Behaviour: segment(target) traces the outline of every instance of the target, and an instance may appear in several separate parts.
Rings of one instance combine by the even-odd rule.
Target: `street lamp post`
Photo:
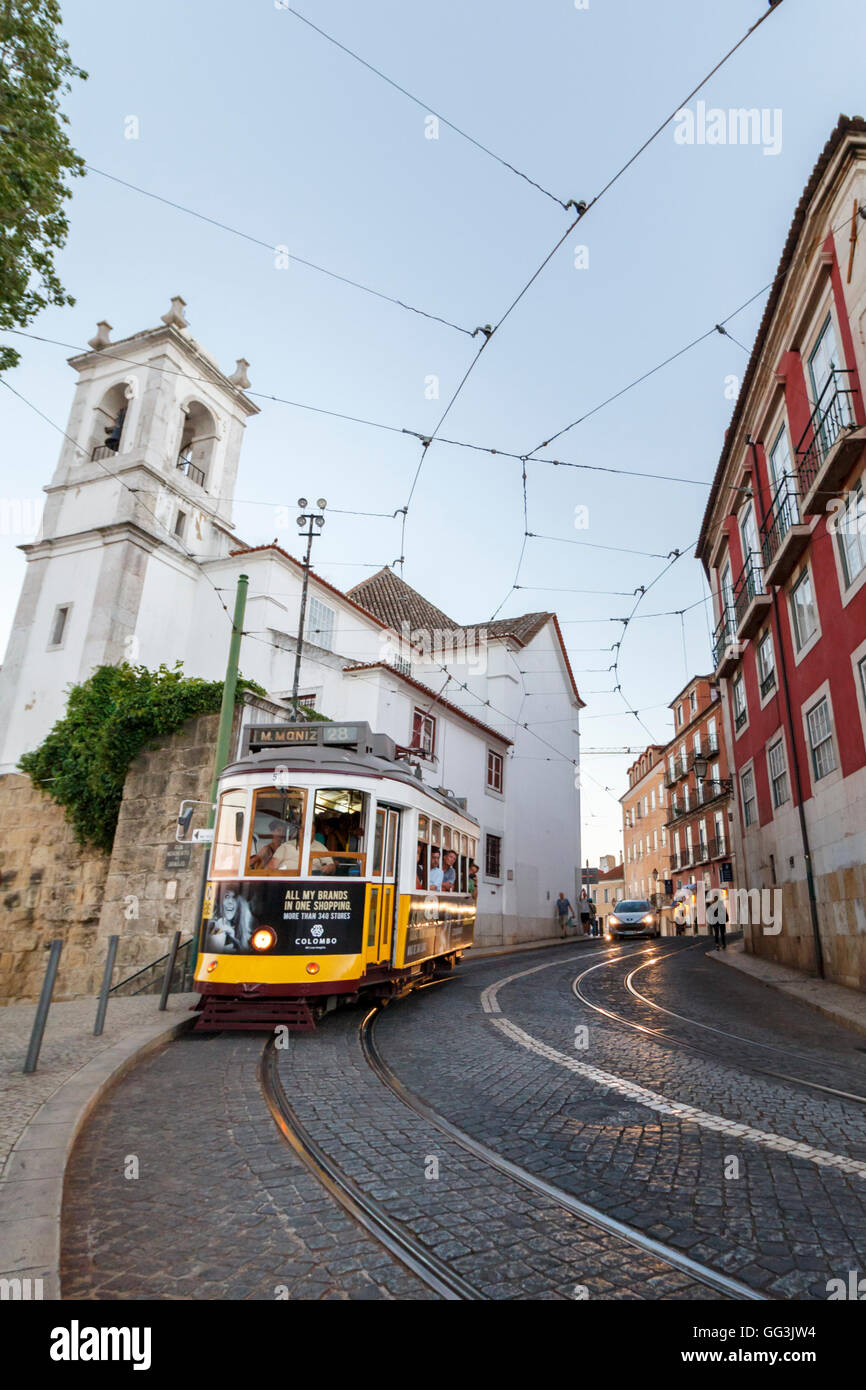
[[[297,717],[298,708],[297,704],[304,630],[312,541],[319,533],[324,525],[325,519],[323,513],[327,505],[326,499],[320,497],[317,502],[318,512],[305,512],[308,503],[306,498],[299,498],[297,503],[302,512],[296,519],[301,535],[306,535],[307,545],[303,565],[304,569],[294,672],[292,696],[293,714]]]

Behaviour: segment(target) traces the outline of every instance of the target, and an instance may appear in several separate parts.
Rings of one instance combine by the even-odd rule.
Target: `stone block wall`
[[[11,774],[0,777],[0,1003],[34,1000],[39,994],[48,958],[46,950],[54,937],[64,942],[54,999],[75,998],[95,949],[104,888],[109,868],[109,855],[79,846],[64,811],[22,775]]]
[[[0,778],[0,1004],[37,1000],[47,964],[47,946],[55,936],[64,941],[54,998],[59,1001],[98,993],[110,934],[119,935],[114,984],[168,951],[175,929],[187,939],[196,925],[204,850],[193,845],[187,870],[165,869],[166,850],[175,845],[176,818],[182,799],[208,799],[219,716],[207,715],[191,720],[161,746],[146,747],[133,764],[127,776],[112,855],[78,845],[62,808],[33,786],[28,778],[13,773]]]

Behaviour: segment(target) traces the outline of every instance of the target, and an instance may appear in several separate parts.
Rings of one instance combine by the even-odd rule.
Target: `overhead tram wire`
[[[346,45],[315,24],[307,17],[289,5],[279,5],[285,10],[384,82],[476,148],[567,211],[574,205],[573,200],[564,201],[464,130],[449,120],[429,104],[424,102]]]
[[[578,215],[491,331],[485,335],[485,339],[448,405],[442,419],[448,414],[490,339],[502,325],[580,221],[623,176],[670,123],[676,115],[707,83],[769,17],[774,10],[779,8],[784,0],[777,0],[741,37],[661,123],[588,203],[577,203]],[[441,425],[442,420],[430,440],[425,444],[407,504],[407,513],[429,445]],[[514,590],[513,586],[494,612],[499,612]],[[525,545],[525,538],[517,568],[515,582],[519,576]],[[525,473],[527,455],[521,457]]]

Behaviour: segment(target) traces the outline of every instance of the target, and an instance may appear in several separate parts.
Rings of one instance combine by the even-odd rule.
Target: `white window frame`
[[[315,595],[309,595],[309,607],[305,627],[305,641],[308,633],[315,633],[309,639],[313,644],[320,647],[324,650],[333,651],[337,614],[336,610],[325,603]],[[323,615],[330,615],[330,627],[325,623]],[[317,610],[319,617],[315,615]]]
[[[766,749],[767,770],[771,804],[774,813],[790,803],[792,798],[790,773],[788,763],[788,755],[784,731],[780,728],[767,742]],[[781,767],[774,771],[772,753],[781,749]],[[776,782],[784,779],[785,794],[781,799],[777,799]]]
[[[846,606],[866,583],[866,474],[862,474],[843,495],[847,499],[845,508],[837,513],[833,523],[832,545],[842,607]],[[857,546],[864,563],[851,580],[847,577],[847,554],[844,548],[843,534],[840,528],[846,524],[851,500],[859,494],[860,499],[857,509],[856,524]]]
[[[750,829],[759,827],[759,813],[756,782],[753,765],[751,761],[740,770],[739,778],[743,825],[744,829]],[[754,817],[749,819],[748,806],[750,802],[754,805]],[[745,783],[748,777],[750,784],[750,793],[748,796]]]
[[[807,562],[792,578],[787,587],[787,601],[794,659],[795,664],[799,664],[822,637],[820,612],[811,564]],[[804,579],[808,579],[811,592],[816,624],[814,631],[802,645],[798,645],[798,630],[795,612],[795,592]]]
[[[759,704],[761,710],[779,694],[779,681],[778,670],[775,657],[775,646],[772,631],[769,627],[763,632],[758,635],[755,645],[755,664],[758,684]],[[772,669],[776,676],[776,680],[765,695],[761,693],[761,683],[769,671],[763,671],[762,665],[761,652],[767,644],[771,657]]]
[[[485,771],[486,783],[485,790],[488,795],[504,800],[504,781],[505,759],[503,752],[489,746],[486,748]],[[490,780],[490,766],[491,758],[498,760],[500,785],[498,789]]]
[[[832,703],[829,680],[825,680],[801,705],[801,713],[805,742],[808,755],[808,767],[811,787],[813,795],[832,785],[843,777],[838,742],[836,722]],[[834,767],[818,778],[815,772],[814,751],[809,717],[823,701],[826,701],[829,720],[831,745],[834,761]]]

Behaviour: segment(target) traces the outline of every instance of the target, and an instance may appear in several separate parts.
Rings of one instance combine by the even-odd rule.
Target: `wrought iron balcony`
[[[735,611],[738,637],[744,640],[752,635],[760,624],[771,601],[770,595],[766,592],[760,553],[752,551],[747,553],[743,567],[733,587]]]
[[[771,668],[760,681],[760,692],[762,698],[768,695],[771,690],[776,686],[776,673],[775,668]]]
[[[178,457],[177,465],[177,469],[182,472],[193,482],[202,487],[204,486],[205,478],[205,474],[203,470],[192,463],[191,459],[183,454]]]
[[[91,461],[97,461],[112,457],[118,452],[119,439],[118,441],[95,446],[92,451],[91,456]]]
[[[768,584],[782,584],[789,576],[797,560],[808,542],[810,531],[809,525],[802,520],[800,485],[798,478],[790,474],[784,474],[772,499],[765,523],[761,528],[762,540],[762,552],[765,569],[765,579]]]
[[[857,427],[854,412],[855,389],[848,384],[852,373],[848,370],[833,368],[814,408],[808,424],[796,448],[797,466],[804,514],[824,512],[827,497],[834,492],[852,466],[866,438],[866,431]]]
[[[726,836],[716,837],[709,837],[708,844],[708,855],[710,860],[724,858],[729,854]]]
[[[734,609],[727,605],[713,633],[713,659],[716,678],[722,678],[731,674],[739,659]]]
[[[743,706],[744,707],[734,713],[734,726],[736,731],[739,731],[745,724],[747,720],[747,707]]]

